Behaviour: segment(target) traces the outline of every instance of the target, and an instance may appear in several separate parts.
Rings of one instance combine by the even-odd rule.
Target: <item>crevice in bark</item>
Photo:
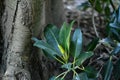
[[[2,32],[2,28],[1,23],[2,17],[4,10],[4,0],[0,0],[0,80],[2,80],[2,75],[1,68],[2,58],[4,47],[3,37]]]
[[[17,0],[16,7],[14,14],[12,24],[13,22],[11,33],[15,32],[14,31],[14,26],[16,19],[18,9],[18,5],[20,1],[18,0]]]
[[[4,10],[4,3],[3,5],[4,1],[5,0],[0,0],[0,65],[2,61],[3,49],[3,39],[2,32],[1,27],[2,29],[1,24],[1,20]]]

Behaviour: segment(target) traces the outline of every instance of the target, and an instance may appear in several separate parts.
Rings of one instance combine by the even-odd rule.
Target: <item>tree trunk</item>
[[[31,38],[32,36],[41,38],[40,37],[42,36],[42,32],[44,28],[47,23],[51,23],[55,24],[59,26],[62,24],[65,19],[65,17],[63,13],[63,6],[62,0],[45,0],[47,1],[41,0],[5,0],[4,5],[5,6],[4,13],[3,13],[1,21],[2,21],[2,28],[4,44],[4,52],[2,58],[2,66],[3,80],[48,80],[49,77],[52,70],[49,70],[47,61],[45,57],[43,57],[42,52],[39,50],[33,47],[32,48],[32,43]],[[1,5],[0,3],[0,7],[1,9]],[[3,1],[4,0],[0,1],[3,2]]]

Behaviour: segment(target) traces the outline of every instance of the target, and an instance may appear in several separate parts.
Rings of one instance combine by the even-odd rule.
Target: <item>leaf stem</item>
[[[83,70],[84,70],[84,68],[83,65],[81,69],[78,65],[77,67],[78,69]]]
[[[76,58],[74,56],[73,67],[74,69],[75,66]]]
[[[60,74],[56,77],[54,78],[56,79],[63,75],[62,79],[63,77],[64,79],[65,75],[70,71],[68,70]]]
[[[64,57],[65,55],[65,61],[67,64],[68,60],[68,56],[66,52],[65,53]]]
[[[64,62],[59,59],[55,57],[54,57],[57,61],[63,64],[66,64]]]
[[[77,74],[77,72],[73,69],[71,70],[74,72],[73,76],[74,78],[75,74]]]
[[[64,78],[67,74],[69,71],[70,70],[66,71],[62,78],[60,79],[64,79]]]

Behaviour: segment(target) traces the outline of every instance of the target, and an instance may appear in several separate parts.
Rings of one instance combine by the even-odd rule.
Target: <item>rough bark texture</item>
[[[3,50],[3,40],[2,36],[1,23],[1,19],[3,12],[4,9],[3,0],[0,0],[0,65],[1,63],[2,56]]]
[[[3,4],[3,0],[0,0],[0,68],[1,66],[2,59],[3,49],[3,40],[2,36],[1,23],[1,19],[3,12],[4,8]],[[0,80],[2,80],[1,68],[0,71]]]
[[[46,3],[46,8],[45,6],[46,10],[46,23],[52,23],[58,26],[59,28],[61,25],[61,23],[62,25],[64,20],[65,22],[64,8],[62,0],[47,0]]]
[[[4,49],[3,62],[3,66],[2,66],[5,73],[3,79],[4,80],[31,80],[31,78],[30,73],[28,68],[29,64],[29,60],[31,43],[30,37],[31,39],[31,32],[32,16],[32,10],[31,6],[32,2],[27,0],[19,1],[21,0],[6,0],[5,3],[5,11],[3,17],[3,27],[4,41]]]
[[[45,0],[47,1],[41,0],[5,0],[4,4],[5,6],[4,15],[3,13],[2,20],[2,26],[4,45],[4,51],[2,59],[2,73],[4,73],[3,80],[48,80],[48,76],[49,77],[52,70],[53,69],[49,70],[50,69],[47,63],[48,63],[41,53],[43,53],[37,49],[32,47],[32,43],[31,38],[32,36],[37,37],[38,37],[42,36],[42,32],[44,28],[47,23],[51,23],[59,25],[61,25],[62,22],[63,24],[64,18],[65,20],[63,13],[63,7],[61,7],[62,3],[62,0]],[[59,11],[60,9],[61,11],[61,12]]]

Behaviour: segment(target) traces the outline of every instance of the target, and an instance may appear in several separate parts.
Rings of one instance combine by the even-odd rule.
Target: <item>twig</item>
[[[96,0],[95,1],[92,8],[92,22],[95,33],[98,38],[99,38],[99,34],[98,33],[95,25],[94,14],[94,9],[96,4]]]

